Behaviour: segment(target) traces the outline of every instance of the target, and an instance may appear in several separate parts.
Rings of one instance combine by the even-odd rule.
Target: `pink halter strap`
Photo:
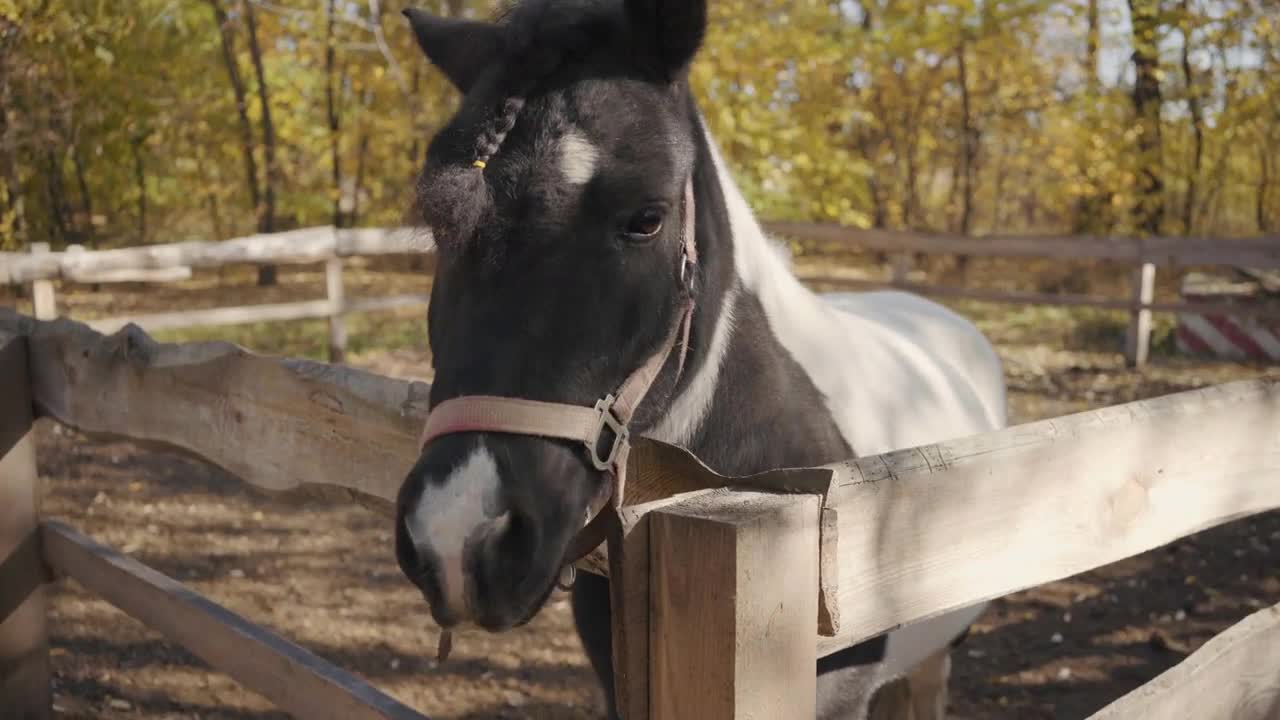
[[[496,396],[462,396],[445,401],[430,411],[420,442],[421,449],[438,437],[455,433],[483,431],[536,436],[582,442],[594,467],[610,476],[609,494],[599,496],[589,509],[590,519],[571,545],[565,561],[571,564],[592,551],[604,538],[602,510],[607,503],[616,511],[622,506],[625,495],[627,458],[630,451],[630,423],[637,408],[645,398],[676,345],[681,345],[676,377],[683,373],[694,306],[691,275],[697,263],[693,188],[691,179],[684,189],[681,265],[679,271],[685,294],[683,305],[661,346],[638,368],[630,374],[616,392],[600,399],[591,407]],[[600,449],[607,430],[613,438],[603,456]]]

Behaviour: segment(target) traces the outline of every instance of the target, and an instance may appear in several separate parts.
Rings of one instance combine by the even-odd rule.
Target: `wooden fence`
[[[734,478],[718,476],[680,449],[644,440],[632,454],[627,505],[607,556],[598,550],[579,564],[582,569],[611,577],[618,696],[626,718],[795,718],[813,716],[816,658],[901,625],[1111,563],[1226,521],[1280,507],[1280,379],[1223,385],[825,466]],[[416,437],[426,413],[427,386],[322,363],[264,357],[228,344],[162,345],[133,325],[109,337],[71,320],[39,321],[0,308],[0,568],[0,708],[26,708],[30,717],[47,718],[50,692],[43,586],[55,575],[67,574],[291,712],[304,717],[406,718],[419,716],[360,681],[38,512],[31,424],[42,416],[89,434],[160,444],[198,455],[261,489],[316,493],[388,514],[400,481],[416,456]],[[1258,720],[1280,716],[1280,606],[1251,615],[1160,677],[1094,716]]]
[[[1125,348],[1126,359],[1130,366],[1140,367],[1148,361],[1152,326],[1152,313],[1161,312],[1233,316],[1265,316],[1280,319],[1280,306],[1252,306],[1228,303],[1154,302],[1157,267],[1224,266],[1270,270],[1280,269],[1280,236],[1233,240],[1204,238],[1157,237],[1146,238],[1078,236],[993,236],[981,237],[853,229],[827,224],[778,222],[766,223],[767,230],[778,235],[817,241],[830,245],[899,255],[888,283],[819,276],[807,279],[823,280],[854,289],[892,287],[937,297],[961,298],[990,302],[1039,305],[1081,306],[1130,311]],[[1012,257],[1079,261],[1088,260],[1117,262],[1132,265],[1132,288],[1129,298],[1110,298],[1084,295],[1017,292],[911,283],[907,278],[907,253],[943,254],[988,257]]]
[[[170,282],[187,279],[195,268],[215,268],[238,264],[273,264],[277,265],[325,263],[325,298],[319,300],[180,311],[95,320],[88,324],[103,332],[113,332],[132,322],[152,332],[174,328],[327,318],[329,323],[329,357],[332,362],[343,362],[348,338],[344,318],[346,314],[379,311],[427,304],[425,293],[354,299],[346,297],[343,275],[345,259],[358,256],[429,254],[434,247],[429,232],[407,228],[382,229],[318,227],[214,242],[190,242],[94,251],[75,246],[61,253],[51,253],[47,243],[35,243],[30,254],[0,253],[0,284],[31,285],[34,316],[43,320],[59,316],[53,280],[83,283]]]
[[[1280,306],[1253,306],[1229,303],[1155,302],[1154,296],[1157,267],[1228,266],[1280,270],[1280,236],[1236,241],[1204,238],[1051,236],[1005,236],[979,237],[853,229],[829,224],[774,222],[765,225],[775,235],[811,240],[838,247],[889,253],[898,256],[893,277],[886,283],[819,272],[803,279],[855,289],[893,287],[933,296],[1005,303],[1080,306],[1129,311],[1125,353],[1130,366],[1144,366],[1149,354],[1153,312],[1163,312],[1242,317],[1265,316],[1280,319]],[[342,277],[344,257],[431,252],[433,244],[429,233],[406,228],[337,230],[328,226],[216,242],[193,242],[98,251],[74,247],[63,253],[50,253],[47,244],[37,244],[30,255],[0,253],[0,284],[33,284],[34,315],[43,320],[58,316],[52,279],[80,282],[161,282],[189,278],[192,269],[243,263],[297,264],[326,262],[326,296],[324,300],[175,312],[94,321],[89,324],[102,332],[113,332],[131,321],[152,332],[177,327],[330,318],[330,361],[341,362],[348,337],[342,319],[346,313],[375,311],[425,303],[423,294],[353,300],[345,297]],[[1006,291],[914,283],[907,280],[905,256],[910,253],[949,254],[994,257],[1111,261],[1133,265],[1132,293],[1126,298]]]

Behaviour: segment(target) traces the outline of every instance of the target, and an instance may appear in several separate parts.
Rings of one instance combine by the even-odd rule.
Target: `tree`
[[[1280,25],[1271,2],[1247,0],[1226,4],[1179,0],[1128,0],[1119,6],[1098,1],[857,0],[724,0],[711,4],[713,21],[691,78],[700,106],[749,202],[766,218],[816,220],[856,226],[972,233],[1065,232],[1120,235],[1161,231],[1234,236],[1276,231],[1280,210]],[[382,0],[134,0],[126,14],[99,0],[0,0],[0,247],[14,250],[29,241],[118,245],[230,236],[300,225],[401,223],[428,138],[455,109],[459,94],[425,61],[398,12]],[[440,13],[492,18],[501,0],[417,0]],[[1128,7],[1134,20],[1131,37],[1104,33],[1110,9]],[[1127,73],[1117,75],[1108,59],[1116,49],[1132,53]]]
[[[265,172],[264,192],[258,218],[258,233],[272,233],[275,229],[276,201],[276,189],[279,178],[276,161],[276,143],[275,130],[272,118],[269,93],[253,3],[248,0],[241,0],[241,8],[245,16],[252,62],[257,82],[258,96],[260,106],[262,138]],[[269,286],[276,283],[277,270],[275,265],[261,265],[258,271],[258,285]]]
[[[240,72],[234,44],[234,33],[228,17],[219,0],[208,0],[213,12],[216,25],[219,30],[223,62],[234,95],[240,134],[240,148],[251,206],[256,217],[261,217],[263,212],[263,201],[259,183],[252,124],[250,120],[246,89]]]
[[[1133,49],[1132,58],[1135,70],[1135,80],[1131,95],[1134,108],[1139,181],[1137,190],[1138,196],[1135,208],[1135,225],[1140,232],[1154,236],[1160,232],[1164,213],[1161,126],[1161,110],[1162,100],[1159,61],[1159,0],[1128,0],[1131,15]]]

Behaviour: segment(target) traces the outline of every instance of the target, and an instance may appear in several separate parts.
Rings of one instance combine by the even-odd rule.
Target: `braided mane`
[[[569,59],[581,56],[608,41],[624,21],[622,2],[603,0],[527,0],[506,10],[498,19],[504,30],[504,47],[490,82],[481,83],[475,94],[499,98],[488,106],[495,108],[472,127],[471,153],[446,152],[443,158],[429,158],[417,182],[413,218],[430,227],[437,243],[444,247],[459,245],[472,235],[494,205],[491,185],[487,180],[488,165],[500,151],[510,132],[514,129],[532,93]]]

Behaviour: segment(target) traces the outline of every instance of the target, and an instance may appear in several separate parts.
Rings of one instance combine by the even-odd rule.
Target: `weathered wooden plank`
[[[1133,717],[1148,720],[1274,720],[1280,716],[1280,604],[1257,612],[1213,638],[1179,664],[1093,715],[1090,720],[1128,720]]]
[[[408,228],[376,229],[343,231],[341,239],[332,227],[314,227],[215,242],[197,241],[106,250],[48,254],[38,257],[0,256],[0,282],[20,283],[61,278],[72,279],[90,277],[95,273],[164,269],[178,267],[201,268],[235,264],[298,264],[322,262],[336,255],[408,254],[429,252],[433,247],[429,231]]]
[[[151,332],[192,327],[210,327],[257,323],[280,322],[307,319],[317,319],[329,317],[333,309],[329,300],[314,300],[283,303],[201,309],[90,320],[86,324],[95,330],[105,333],[115,333],[131,323]]]
[[[100,271],[63,268],[62,278],[68,281],[88,284],[142,282],[174,282],[188,279],[194,274],[189,266],[176,266],[165,268],[139,269],[123,269]],[[82,245],[76,244],[66,247],[66,255],[79,255],[90,251]],[[5,260],[0,257],[0,264]]]
[[[131,323],[151,332],[191,327],[207,327],[257,323],[329,318],[334,316],[334,305],[328,299],[322,300],[192,310],[92,320],[86,324],[98,332],[114,333]],[[380,311],[426,305],[429,299],[426,295],[407,294],[394,296],[354,299],[343,302],[341,314]]]
[[[396,228],[362,228],[344,229],[339,233],[337,251],[338,256],[382,255],[387,254],[421,254],[433,251],[435,246],[430,230],[425,228],[398,227]]]
[[[1133,263],[1150,262],[1160,266],[1215,265],[1236,265],[1259,268],[1280,268],[1280,237],[1236,239],[1163,237],[1149,238],[1078,236],[972,236],[850,228],[832,224],[777,221],[762,223],[767,231],[777,235],[821,241],[864,250],[897,253],[915,252],[985,256],[1052,258],[1068,260],[1109,260]]]
[[[658,510],[649,515],[651,556],[650,683],[651,716],[657,718],[686,717],[713,720],[813,717],[815,711],[818,559],[821,498],[811,495],[785,495],[737,491],[703,496]]]
[[[619,515],[619,527],[610,530],[614,534],[608,551],[612,664],[614,672],[614,698],[618,714],[627,720],[646,720],[650,718],[649,678],[650,584],[651,579],[649,533],[649,524],[644,514],[632,514],[624,507]]]
[[[81,534],[61,523],[47,522],[40,527],[45,559],[55,570],[76,580],[82,586],[191,651],[203,660],[297,717],[340,720],[357,719],[425,720],[423,716],[356,677],[327,662],[307,650],[253,624],[168,577]]]
[[[147,269],[128,269],[101,271],[87,271],[69,270],[63,274],[63,280],[84,284],[143,283],[171,283],[190,279],[193,275],[192,268],[185,266],[180,267]]]
[[[0,336],[0,710],[3,717],[18,720],[38,720],[52,716],[51,674],[49,661],[44,576],[36,534],[39,518],[39,489],[32,424],[32,403],[29,385],[26,342],[24,338],[6,339]]]
[[[429,386],[314,362],[268,358],[225,343],[158,344],[135,326],[105,337],[74,321],[37,322],[0,307],[0,330],[28,336],[31,355],[34,399],[38,412],[90,434],[127,438],[185,450],[218,465],[247,482],[267,490],[289,490],[304,485],[330,485],[350,489],[388,513],[405,474],[418,456],[417,439],[426,415]]]
[[[896,289],[932,297],[963,299],[1005,304],[1077,307],[1092,307],[1111,310],[1134,310],[1135,300],[1071,294],[1055,294],[960,287],[907,282],[889,282],[813,272],[801,268],[798,273],[801,280],[810,284],[833,285],[843,290],[863,291],[889,289]],[[1144,306],[1149,312],[1174,313],[1217,314],[1239,317],[1280,317],[1280,307],[1266,304],[1247,305],[1243,304],[1196,302],[1153,302]]]
[[[1151,549],[1206,528],[1280,506],[1280,377],[1273,379],[1228,384],[1009,428],[1003,431],[832,465],[837,474],[827,500],[839,512],[838,589],[841,626],[838,636],[820,641],[824,653],[916,620],[929,618],[1018,590],[1067,577]]]
[[[639,437],[629,457],[626,505],[623,509],[623,524],[627,530],[638,525],[642,516],[677,502],[684,502],[712,491],[724,493],[728,487],[826,496],[834,475],[830,468],[780,469],[749,476],[727,476],[716,473],[685,449]],[[820,574],[819,617],[819,634],[832,635],[838,630],[839,616],[836,607],[838,575],[833,564],[825,563]],[[576,563],[579,568],[607,577],[611,575],[607,553],[598,551]],[[834,511],[827,511],[821,529],[823,548],[835,548],[837,543]],[[633,557],[628,562],[639,562]]]

